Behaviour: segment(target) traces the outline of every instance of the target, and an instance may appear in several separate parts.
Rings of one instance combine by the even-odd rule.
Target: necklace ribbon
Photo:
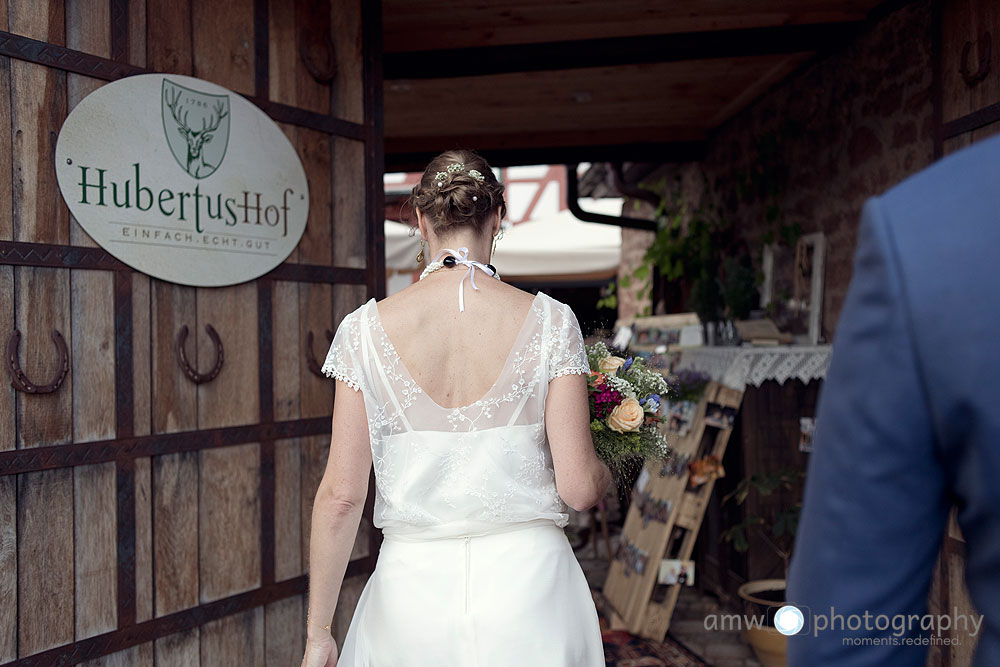
[[[483,270],[487,274],[499,279],[498,274],[485,265],[475,260],[468,260],[468,248],[463,246],[456,251],[448,248],[443,248],[435,260],[436,263],[443,256],[449,254],[455,256],[456,263],[460,263],[469,267],[467,273],[462,279],[459,285],[459,303],[460,311],[464,312],[464,283],[466,278],[469,278],[471,286],[475,290],[479,290],[475,283],[475,268],[477,267]]]

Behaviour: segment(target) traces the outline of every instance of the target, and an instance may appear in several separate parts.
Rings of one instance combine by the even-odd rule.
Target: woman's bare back
[[[450,408],[466,406],[482,398],[491,388],[500,375],[534,300],[534,295],[506,284],[477,269],[475,274],[477,290],[473,290],[467,278],[464,285],[464,311],[459,311],[458,295],[459,283],[466,276],[467,268],[443,269],[430,274],[422,280],[376,303],[379,321],[405,367],[426,395],[441,407]]]

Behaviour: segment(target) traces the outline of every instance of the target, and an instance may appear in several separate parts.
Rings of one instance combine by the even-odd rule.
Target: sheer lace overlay
[[[589,372],[582,334],[576,315],[567,305],[539,291],[518,334],[497,381],[482,398],[466,406],[451,408],[440,406],[423,391],[405,367],[381,325],[374,298],[350,313],[340,323],[321,370],[363,393],[368,420],[376,482],[374,525],[387,533],[458,534],[474,529],[546,518],[563,527],[568,521],[567,507],[556,492],[554,472],[544,426],[544,408],[549,380],[564,374]]]

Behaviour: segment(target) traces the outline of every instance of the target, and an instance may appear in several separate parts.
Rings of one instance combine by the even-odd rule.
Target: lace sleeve
[[[349,385],[356,391],[362,388],[363,379],[362,366],[360,362],[360,346],[362,342],[359,328],[360,322],[357,310],[345,316],[338,327],[321,369],[324,374],[330,377],[341,380]]]
[[[587,374],[590,370],[582,333],[577,317],[573,311],[568,305],[560,303],[554,311],[551,332],[552,338],[548,366],[548,380],[550,381],[556,377],[568,374]]]

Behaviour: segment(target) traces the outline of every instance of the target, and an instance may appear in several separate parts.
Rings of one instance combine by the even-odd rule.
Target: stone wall
[[[705,159],[697,163],[665,166],[660,175],[681,176],[683,198],[710,204],[731,223],[757,256],[767,226],[764,197],[739,197],[737,183],[755,168],[771,169],[782,164],[781,188],[774,199],[783,222],[799,225],[803,234],[823,230],[827,243],[822,331],[827,341],[831,339],[851,275],[859,218],[863,203],[870,196],[878,194],[929,164],[933,160],[932,45],[932,2],[925,0],[904,6],[865,25],[853,41],[838,51],[808,64],[717,129],[709,141]],[[652,233],[625,229],[623,233],[623,272],[633,269],[648,245]],[[627,294],[621,294],[621,316],[634,315],[639,304]],[[775,264],[776,276],[792,275],[791,260]],[[652,213],[646,206],[638,212],[626,205],[632,216]]]

